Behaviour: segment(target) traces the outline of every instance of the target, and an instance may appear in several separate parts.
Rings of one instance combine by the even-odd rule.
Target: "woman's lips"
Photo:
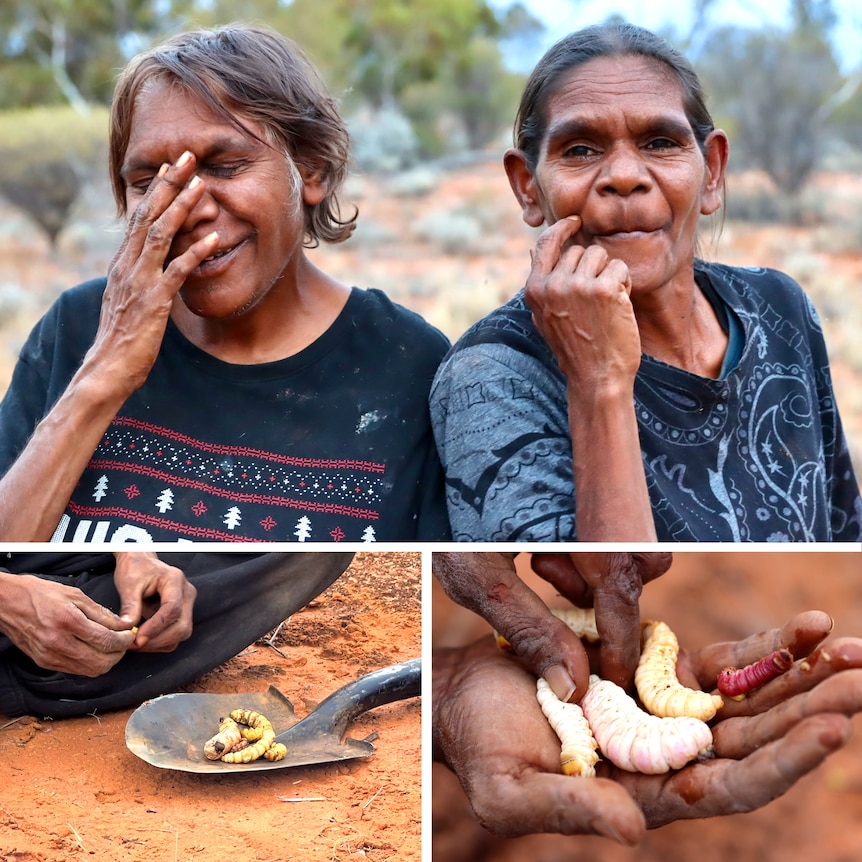
[[[218,250],[195,267],[190,274],[188,278],[211,278],[220,275],[230,266],[244,242],[242,242],[227,248]]]
[[[636,239],[651,235],[661,229],[660,227],[634,226],[627,226],[625,227],[615,228],[592,231],[587,230],[586,232],[596,239]]]

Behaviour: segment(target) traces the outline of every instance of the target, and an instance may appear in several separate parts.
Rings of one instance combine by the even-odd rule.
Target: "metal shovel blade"
[[[157,767],[199,773],[237,773],[332,762],[373,755],[375,747],[368,741],[344,737],[349,723],[359,715],[378,706],[421,695],[421,659],[417,658],[372,672],[346,685],[329,696],[301,721],[297,721],[292,703],[273,685],[265,692],[220,694],[180,693],[161,696],[145,702],[132,713],[126,725],[126,745],[136,756]],[[287,745],[287,754],[282,761],[271,762],[261,758],[245,765],[208,760],[203,753],[204,743],[216,732],[220,719],[236,708],[252,709],[268,717],[276,733],[276,741]]]

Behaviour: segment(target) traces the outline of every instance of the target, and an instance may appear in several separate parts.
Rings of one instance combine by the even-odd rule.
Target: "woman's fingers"
[[[555,587],[561,595],[578,607],[588,608],[593,606],[592,586],[586,581],[574,562],[575,555],[561,552],[538,552],[531,555],[530,564],[533,571],[540,577]]]
[[[163,164],[130,216],[124,241],[120,249],[121,253],[127,250],[135,257],[139,257],[148,238],[150,229],[155,222],[164,215],[173,203],[188,186],[193,177],[196,163],[192,153],[184,152],[174,165]]]
[[[726,699],[721,717],[746,716],[764,713],[805,692],[816,690],[827,681],[834,679],[847,680],[847,686],[855,678],[847,675],[862,668],[862,638],[842,638],[828,642],[805,658],[797,662],[786,672],[761,687],[750,692],[740,701]]]
[[[585,649],[576,635],[550,612],[544,603],[517,575],[512,554],[478,553],[435,553],[433,557],[434,574],[449,596],[459,604],[479,614],[504,637],[523,665],[535,675],[544,677],[560,700],[579,699],[586,691],[589,679],[589,663]]]
[[[641,652],[641,635],[639,602],[644,583],[657,577],[669,567],[672,558],[670,554],[658,552],[654,554],[604,553],[572,553],[573,562],[585,581],[592,588],[597,627],[600,638],[600,675],[626,688],[631,683]]]
[[[808,611],[792,617],[783,627],[764,631],[739,641],[716,643],[703,648],[690,656],[698,678],[705,687],[713,687],[719,673],[727,667],[743,667],[764,657],[779,648],[788,648],[797,660],[807,655],[827,637],[833,626],[832,617],[821,611]]]
[[[588,559],[588,552],[574,553],[552,552],[536,552],[531,555],[530,564],[534,572],[556,588],[560,594],[577,606],[584,608],[593,607],[593,591],[592,584],[586,581],[579,568],[578,559]],[[630,554],[632,563],[638,570],[643,586],[664,574],[672,563],[672,554],[668,552],[637,552]]]
[[[759,748],[788,734],[793,728],[812,716],[833,713],[851,716],[862,710],[862,669],[854,669],[827,678],[809,690],[794,695],[759,714],[733,717],[722,720],[714,727],[714,742],[719,756],[737,759],[744,758]]]
[[[574,246],[573,241],[582,224],[580,217],[572,216],[557,221],[540,235],[536,243],[535,250],[531,253],[532,263],[531,277],[545,278],[551,274],[558,265],[565,249]]]
[[[190,214],[199,203],[205,191],[204,183],[194,172],[196,165],[194,156],[186,151],[172,166],[163,165],[132,214],[124,240],[111,265],[110,274],[114,279],[144,281],[137,287],[152,288],[160,281],[165,287],[170,300],[194,268],[217,247],[218,237],[214,232],[193,244],[172,260],[167,261],[175,238]]]
[[[637,795],[651,829],[676,820],[711,817],[751,811],[763,806],[787,792],[795,783],[822,763],[825,758],[845,744],[853,731],[847,716],[831,713],[812,715],[794,726],[783,736],[761,747],[739,760],[722,757],[707,763],[690,766],[675,774],[667,781],[660,794],[646,798]]]

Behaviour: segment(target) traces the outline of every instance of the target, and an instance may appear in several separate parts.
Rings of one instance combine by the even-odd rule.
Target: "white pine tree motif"
[[[310,537],[312,532],[310,519],[305,515],[298,520],[294,533],[299,542],[304,542]]]
[[[224,517],[223,522],[230,530],[234,530],[241,522],[242,518],[240,510],[238,507],[234,506],[229,509]]]
[[[170,488],[166,488],[159,495],[156,507],[162,514],[173,508],[174,495]]]
[[[376,542],[376,535],[373,526],[369,525],[364,531],[360,540],[364,543],[372,543]]]
[[[96,501],[100,501],[106,494],[108,484],[108,480],[107,476],[103,474],[98,480],[95,486],[95,490],[92,496],[93,496]]]

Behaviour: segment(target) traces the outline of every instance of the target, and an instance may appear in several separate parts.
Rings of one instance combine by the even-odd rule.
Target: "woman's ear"
[[[532,227],[540,227],[545,221],[545,216],[542,210],[540,192],[532,170],[524,154],[521,150],[509,148],[504,155],[504,167],[511,187],[522,209],[522,217],[525,222]]]
[[[321,203],[324,199],[328,190],[328,184],[323,178],[321,173],[310,171],[304,168],[300,168],[300,172],[302,179],[302,196],[304,204],[311,206],[315,206]]]
[[[711,132],[705,143],[705,155],[706,171],[701,202],[701,214],[710,215],[718,210],[722,205],[729,151],[729,144],[727,136],[723,130],[717,129]]]

